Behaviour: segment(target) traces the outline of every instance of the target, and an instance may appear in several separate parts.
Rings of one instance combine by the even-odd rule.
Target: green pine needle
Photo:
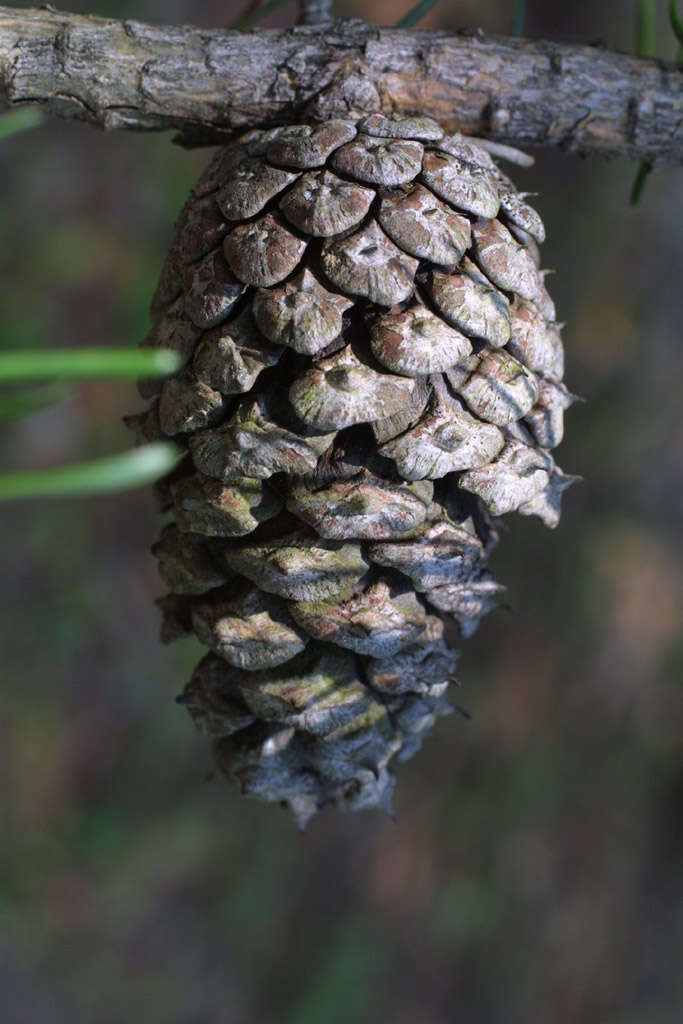
[[[414,26],[428,14],[439,0],[420,0],[406,15],[397,22],[395,27],[402,28],[409,28]]]
[[[679,15],[677,7],[677,0],[670,0],[669,13],[669,19],[671,27],[681,47],[683,48],[683,18]],[[681,55],[679,53],[679,60]]]
[[[526,17],[526,0],[516,0],[515,5],[511,35],[514,36],[522,36],[524,32]]]
[[[25,351],[0,352],[0,382],[40,379],[131,378],[142,376],[164,376],[181,368],[182,360],[178,353],[165,349],[89,348],[73,349],[48,349]]]
[[[35,106],[22,107],[0,116],[0,140],[3,140],[37,126],[43,122],[45,118],[41,109]]]
[[[654,57],[656,46],[656,6],[654,0],[639,0],[637,24],[637,51],[641,57]]]
[[[647,180],[652,170],[652,166],[647,162],[642,162],[639,166],[632,188],[630,198],[630,205],[634,207],[638,205],[643,194]]]
[[[62,496],[84,496],[122,491],[151,483],[172,470],[184,455],[175,446],[167,442],[155,442],[145,446],[120,454],[86,462],[59,467],[0,474],[0,501],[8,500]]]

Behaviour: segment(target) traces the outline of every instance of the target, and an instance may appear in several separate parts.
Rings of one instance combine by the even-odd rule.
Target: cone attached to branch
[[[431,118],[372,115],[359,121],[333,121],[250,132],[216,154],[183,209],[153,303],[154,325],[144,344],[170,346],[182,353],[186,366],[162,385],[141,382],[153,406],[134,421],[142,437],[171,436],[188,451],[183,464],[156,490],[173,519],[153,549],[170,594],[161,601],[166,639],[194,632],[208,650],[181,697],[198,727],[212,739],[220,768],[240,781],[244,793],[287,805],[302,825],[322,806],[390,809],[395,763],[413,755],[437,718],[452,709],[445,694],[458,660],[449,642],[456,629],[469,636],[502,591],[486,567],[486,555],[497,538],[493,517],[514,511],[557,525],[561,492],[570,483],[549,452],[561,440],[563,413],[572,400],[563,383],[562,341],[537,256],[545,232],[540,218],[477,142],[445,133]]]

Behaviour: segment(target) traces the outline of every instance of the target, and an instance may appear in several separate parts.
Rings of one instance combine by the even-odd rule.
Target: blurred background
[[[443,719],[419,755],[399,770],[396,823],[373,814],[318,817],[303,836],[280,809],[248,801],[211,773],[210,751],[174,701],[199,653],[193,641],[161,647],[154,598],[163,592],[149,549],[159,525],[147,490],[105,498],[0,505],[2,670],[0,853],[0,1016],[17,1024],[119,1024],[123,1019],[157,1024],[345,1024],[349,1020],[398,1024],[575,1024],[672,1024],[681,1020],[683,931],[681,701],[681,507],[683,464],[681,305],[683,174],[674,166],[654,172],[637,210],[627,204],[636,166],[539,151],[534,169],[513,172],[519,185],[535,192],[548,229],[544,264],[557,269],[551,286],[565,330],[569,387],[587,400],[570,411],[559,463],[585,480],[567,493],[560,528],[550,533],[536,520],[513,517],[491,564],[511,607],[492,614],[462,650],[459,700],[474,717]],[[70,345],[135,345],[148,330],[147,308],[175,216],[209,153],[181,151],[167,135],[103,135],[74,123],[54,121],[0,144],[0,344],[6,348]],[[48,409],[2,428],[2,469],[52,465],[126,449],[131,442],[120,417],[143,406],[132,384],[88,382]],[[635,3],[625,0],[550,5],[529,0],[526,35],[634,48]],[[229,2],[69,0],[74,11],[212,26],[229,24],[241,11]],[[510,31],[513,2],[441,3],[423,25]],[[411,5],[404,1],[340,2],[337,13],[392,25]],[[661,1],[657,53],[671,60],[675,49]],[[292,6],[265,23],[289,24]]]

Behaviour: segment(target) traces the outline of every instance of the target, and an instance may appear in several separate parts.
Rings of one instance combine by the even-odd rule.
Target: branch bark
[[[0,6],[0,108],[35,102],[57,116],[80,119],[104,129],[179,130],[186,144],[215,142],[238,129],[310,116],[340,116],[373,110],[429,113],[449,128],[519,146],[558,146],[581,154],[623,155],[653,163],[663,160],[683,161],[683,72],[675,66],[592,47],[498,37],[469,32],[453,33],[383,29],[355,20],[277,30],[240,32],[148,24],[61,13],[53,9],[21,10]]]

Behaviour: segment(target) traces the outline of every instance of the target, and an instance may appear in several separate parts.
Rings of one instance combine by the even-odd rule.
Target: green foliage
[[[630,202],[631,206],[635,206],[639,203],[649,176],[652,170],[652,165],[647,162],[642,162],[639,166],[631,191],[630,198]]]
[[[403,28],[409,28],[414,26],[436,6],[438,0],[420,0],[413,8],[396,23],[396,27]]]
[[[669,19],[672,30],[676,37],[681,48],[683,48],[683,18],[679,15],[677,7],[677,0],[670,0],[669,11]],[[679,51],[679,60],[681,59],[681,55]]]
[[[148,484],[169,472],[175,467],[182,455],[174,445],[166,442],[155,442],[128,452],[68,466],[0,474],[0,501],[26,498],[86,495],[124,490]]]
[[[44,114],[38,107],[28,106],[16,109],[0,117],[0,140],[4,140],[12,136],[23,132],[40,124],[44,121]]]
[[[73,349],[42,349],[38,351],[16,351],[0,353],[0,382],[35,379],[135,378],[141,376],[164,376],[179,369],[182,361],[176,352],[166,349],[141,350],[122,348],[77,348]]]
[[[637,51],[641,57],[651,57],[655,55],[656,31],[656,6],[653,0],[639,0],[637,23]]]
[[[167,349],[141,350],[119,347],[37,348],[32,337],[29,346],[0,352],[0,385],[11,385],[0,392],[0,422],[28,415],[63,399],[69,393],[62,381],[84,379],[133,379],[137,377],[164,376],[179,369],[181,361],[177,353]],[[179,458],[178,450],[171,443],[155,443],[122,454],[66,466],[0,474],[0,501],[24,498],[87,495],[124,490],[150,483],[172,470]],[[0,139],[6,139],[41,123],[45,117],[37,107],[23,107],[0,118]],[[59,255],[50,274],[51,278],[64,269],[64,251],[83,250],[83,246],[65,246],[63,238],[53,231],[52,239]],[[30,323],[31,307],[20,301],[20,324]],[[31,381],[47,381],[43,387],[14,389],[12,385]],[[50,251],[42,241],[40,252],[44,256]],[[43,335],[38,330],[36,341]]]
[[[513,17],[513,21],[511,31],[511,35],[516,36],[521,36],[524,34],[524,30],[526,17],[526,0],[515,0],[515,5]]]

